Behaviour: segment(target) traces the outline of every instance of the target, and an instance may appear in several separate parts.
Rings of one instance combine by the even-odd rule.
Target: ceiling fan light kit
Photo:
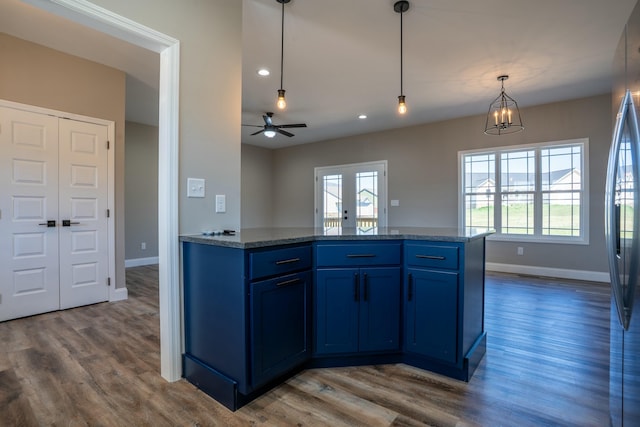
[[[307,127],[306,123],[288,124],[278,125],[274,124],[272,119],[273,115],[273,112],[267,112],[262,116],[264,121],[264,125],[256,125],[242,124],[242,126],[254,127],[263,128],[251,134],[251,136],[257,135],[262,133],[268,138],[273,138],[276,134],[280,134],[288,137],[292,137],[295,135],[282,129],[287,128],[300,128]]]
[[[514,133],[522,131],[524,128],[517,102],[507,94],[504,89],[504,81],[508,79],[509,75],[501,75],[496,78],[501,82],[501,92],[495,100],[490,105],[486,120],[484,133],[488,135],[498,135]]]

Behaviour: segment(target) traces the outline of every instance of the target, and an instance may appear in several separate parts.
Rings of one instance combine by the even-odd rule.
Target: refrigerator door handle
[[[636,208],[640,205],[640,164],[639,160],[640,142],[637,113],[631,92],[627,90],[619,109],[614,130],[608,165],[605,198],[605,235],[611,280],[612,292],[621,325],[627,330],[629,326],[635,288],[637,284],[640,254],[640,224]],[[632,211],[632,230],[627,230],[626,217],[622,219],[623,202],[630,202]],[[623,173],[625,174],[623,184],[632,185],[631,189],[619,186],[618,179],[618,171],[621,160],[625,160]],[[632,161],[631,169],[627,170],[627,159]],[[632,178],[629,182],[626,176],[630,171]],[[621,153],[624,148],[625,158],[621,159]],[[630,154],[630,159],[625,156]]]

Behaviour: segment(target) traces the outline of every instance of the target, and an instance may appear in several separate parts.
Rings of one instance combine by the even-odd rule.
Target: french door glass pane
[[[377,228],[378,224],[378,171],[371,171],[369,172],[362,172],[356,173],[356,226],[360,232],[366,232]]]
[[[323,177],[323,210],[324,225],[325,232],[331,233],[332,230],[338,232],[341,230],[342,224],[341,220],[342,202],[342,188],[343,180],[342,175],[327,175]]]

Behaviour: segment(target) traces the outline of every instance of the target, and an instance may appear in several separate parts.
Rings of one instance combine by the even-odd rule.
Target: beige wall
[[[170,36],[180,41],[180,71],[179,192],[179,233],[196,233],[206,228],[239,228],[241,219],[240,209],[241,153],[240,141],[241,121],[241,62],[242,2],[225,0],[92,0],[92,3]],[[188,177],[206,179],[206,198],[186,198],[186,183]],[[225,194],[227,213],[215,214],[215,194]]]
[[[272,197],[273,193],[272,184],[272,165],[273,151],[269,149],[246,144],[243,144],[241,149],[242,187],[242,228],[270,227],[273,222],[272,211]]]
[[[126,121],[125,179],[125,260],[133,260],[143,258],[158,257],[158,127]],[[143,241],[146,245],[146,250],[140,249]]]
[[[524,132],[497,137],[483,135],[485,120],[483,115],[293,147],[273,151],[272,176],[273,199],[272,214],[273,226],[313,226],[313,167],[381,160],[388,160],[388,199],[399,199],[400,207],[389,207],[389,226],[458,226],[458,152],[464,150],[589,137],[590,207],[590,245],[491,242],[487,243],[487,262],[604,272],[608,271],[604,243],[603,219],[604,188],[608,151],[611,134],[611,95],[594,97],[522,109],[522,116],[526,128]],[[524,256],[516,256],[516,246],[524,247]]]
[[[115,182],[116,282],[118,287],[125,287],[124,255],[124,130],[125,100],[125,74],[118,70],[76,57],[0,33],[0,98],[16,102],[113,121],[115,122]]]

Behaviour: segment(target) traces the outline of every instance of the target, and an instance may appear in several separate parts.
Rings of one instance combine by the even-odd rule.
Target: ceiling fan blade
[[[276,131],[279,133],[288,137],[292,137],[295,135],[291,133],[283,130],[279,128],[276,128]]]
[[[307,125],[303,123],[299,124],[291,124],[277,125],[277,127],[282,128],[298,128],[307,127]]]
[[[253,125],[245,124],[241,124],[241,126],[249,127],[253,127],[262,128],[265,126],[261,125]]]
[[[264,130],[265,129],[260,130],[251,134],[250,136],[253,136],[261,133],[265,131]]]

